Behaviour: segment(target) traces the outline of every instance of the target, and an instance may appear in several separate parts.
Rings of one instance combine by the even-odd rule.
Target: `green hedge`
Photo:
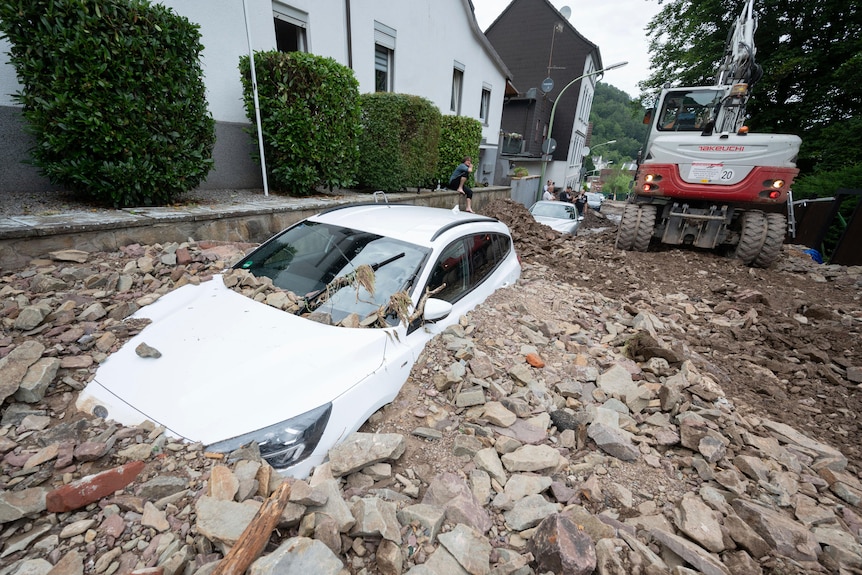
[[[360,128],[360,116],[358,83],[351,70],[332,59],[301,52],[256,52],[254,58],[268,179],[274,189],[297,195],[310,195],[321,185],[331,188],[354,186],[359,156],[358,139]],[[253,126],[253,135],[258,138],[248,55],[240,58],[240,69],[243,80],[245,110]]]
[[[140,0],[7,0],[0,3],[0,32],[11,43],[10,58],[23,89],[13,97],[22,105],[24,117],[37,142],[31,151],[32,163],[54,184],[114,206],[156,205],[170,202],[175,196],[198,186],[212,167],[211,154],[215,139],[214,122],[207,109],[200,61],[201,45],[198,27],[163,6]]]
[[[473,187],[476,182],[475,178],[476,174],[475,169],[479,169],[479,145],[481,141],[482,125],[477,119],[464,116],[447,116],[442,117],[439,151],[439,158],[436,172],[442,186],[446,186],[449,177],[465,156],[469,156],[473,159],[474,171],[468,181],[468,186]]]
[[[424,187],[435,181],[441,116],[435,105],[427,99],[411,95],[382,92],[362,95],[362,134],[360,138],[360,151],[359,188],[397,192],[410,188]]]

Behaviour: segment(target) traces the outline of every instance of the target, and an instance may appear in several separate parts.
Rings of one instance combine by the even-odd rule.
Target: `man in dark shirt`
[[[466,197],[466,211],[472,213],[472,201],[473,191],[466,184],[470,174],[473,170],[472,161],[471,157],[465,156],[463,160],[453,172],[451,176],[447,187],[452,190],[455,190]]]

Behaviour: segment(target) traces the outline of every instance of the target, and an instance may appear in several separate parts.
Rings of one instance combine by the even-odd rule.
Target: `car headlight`
[[[275,469],[285,469],[302,461],[312,454],[321,438],[331,415],[332,404],[328,403],[317,408],[285,421],[245,434],[209,445],[207,450],[219,453],[228,453],[252,442],[257,442],[262,457]]]

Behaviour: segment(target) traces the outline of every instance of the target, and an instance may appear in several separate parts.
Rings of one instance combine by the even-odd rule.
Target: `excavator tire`
[[[763,248],[767,238],[768,229],[766,216],[762,211],[756,210],[750,210],[744,212],[741,217],[741,224],[740,239],[736,249],[735,256],[748,265],[754,265]]]
[[[768,267],[779,257],[787,231],[787,220],[783,213],[770,213],[766,215],[766,238],[757,256],[751,263],[752,266],[764,268]]]
[[[627,204],[624,209],[618,231],[615,248],[624,250],[647,251],[652,235],[656,217],[656,207],[651,205],[645,205]]]

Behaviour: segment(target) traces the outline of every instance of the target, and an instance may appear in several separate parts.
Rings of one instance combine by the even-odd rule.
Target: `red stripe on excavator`
[[[754,167],[745,179],[735,184],[695,183],[686,182],[681,178],[676,164],[645,164],[640,167],[637,177],[638,194],[647,196],[662,197],[667,196],[680,199],[701,199],[728,202],[749,202],[769,204],[783,203],[787,201],[787,193],[795,176],[799,173],[798,168],[761,166]],[[763,183],[770,180],[784,180],[784,186],[778,190],[781,194],[776,198],[772,199],[760,196],[761,192],[770,188]],[[657,188],[648,191],[644,189],[644,178],[646,174],[653,174],[661,177],[656,183]]]

